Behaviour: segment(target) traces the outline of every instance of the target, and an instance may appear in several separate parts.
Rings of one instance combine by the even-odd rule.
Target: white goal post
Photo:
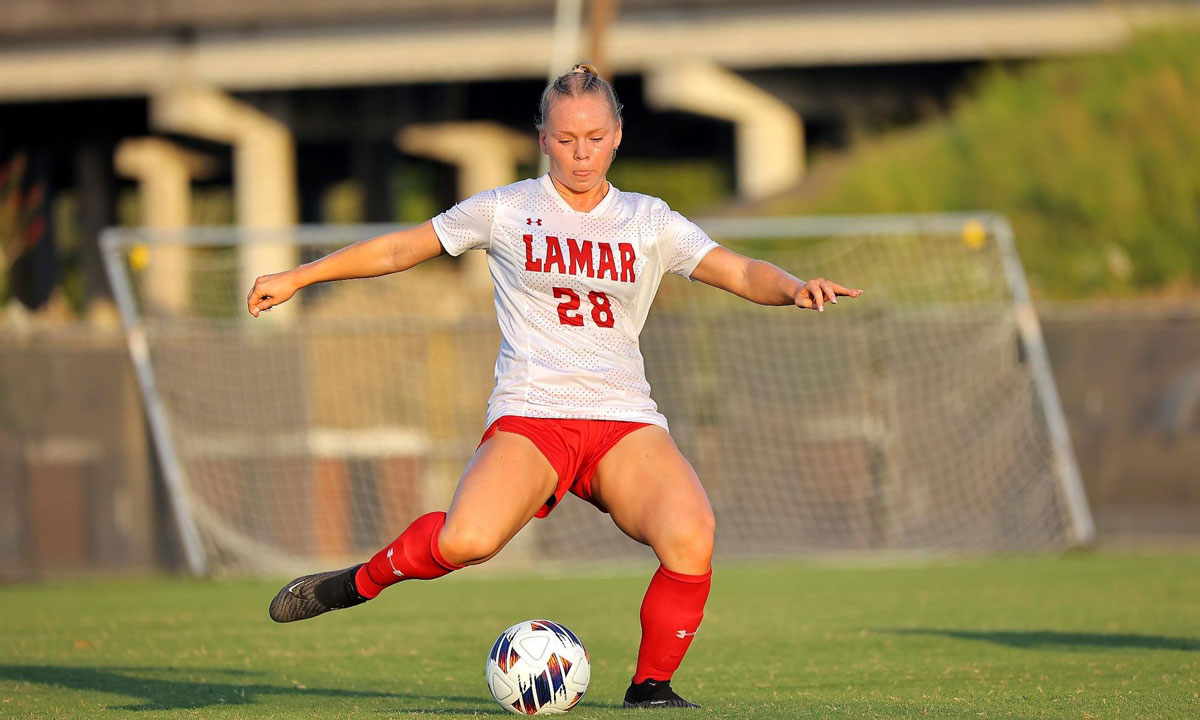
[[[653,395],[671,424],[672,435],[705,483],[718,518],[718,553],[725,557],[842,552],[1042,550],[1088,544],[1094,532],[1037,319],[1007,221],[990,213],[891,216],[709,219],[697,221],[719,242],[807,277],[820,274],[867,292],[822,314],[756,306],[701,284],[665,278],[640,340]],[[114,227],[101,238],[105,262],[121,312],[170,504],[189,569],[195,573],[287,573],[364,559],[421,513],[446,507],[459,474],[479,441],[498,340],[490,282],[451,258],[439,258],[398,276],[308,287],[278,316],[253,321],[246,312],[241,247],[275,244],[303,262],[391,228],[378,226],[302,226],[276,231],[213,227],[167,232]],[[505,554],[533,562],[575,562],[582,556],[615,559],[640,552],[601,512],[570,500],[525,531]]]

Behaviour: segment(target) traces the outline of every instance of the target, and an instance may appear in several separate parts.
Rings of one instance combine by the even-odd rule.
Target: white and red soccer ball
[[[539,715],[565,713],[582,698],[590,680],[590,661],[586,649],[574,633],[561,624],[547,620],[529,620],[514,625],[503,632],[495,642],[488,656],[485,673],[487,684],[494,698],[505,709],[515,714]]]

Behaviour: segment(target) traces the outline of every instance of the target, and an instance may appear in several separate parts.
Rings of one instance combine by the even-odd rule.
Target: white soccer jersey
[[[599,204],[588,213],[575,210],[560,196],[547,175],[476,194],[433,219],[433,227],[443,246],[454,256],[471,249],[485,249],[495,288],[495,307],[503,338],[495,368],[496,386],[489,401],[486,425],[503,416],[639,421],[668,427],[651,398],[638,338],[665,271],[688,277],[704,256],[718,245],[703,231],[655,197],[611,189]]]

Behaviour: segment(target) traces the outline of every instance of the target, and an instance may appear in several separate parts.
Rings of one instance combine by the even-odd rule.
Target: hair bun
[[[606,102],[617,125],[621,126],[621,105],[612,87],[599,73],[593,63],[579,62],[568,71],[547,85],[542,94],[535,123],[539,133],[545,130],[549,109],[553,101],[560,97],[576,97],[597,95]]]

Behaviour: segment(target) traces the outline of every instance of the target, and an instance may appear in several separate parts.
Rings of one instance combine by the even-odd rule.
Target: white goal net
[[[653,395],[671,424],[672,434],[706,485],[718,519],[718,554],[730,556],[847,551],[1002,551],[1059,548],[1089,542],[1093,532],[1040,335],[1006,223],[1000,218],[936,215],[847,218],[729,219],[701,222],[718,241],[807,277],[821,274],[867,292],[822,314],[753,305],[709,287],[669,276],[664,281],[640,341]],[[123,313],[171,506],[194,572],[291,572],[363,560],[423,512],[447,507],[456,481],[479,440],[498,341],[490,281],[477,262],[440,258],[400,275],[310,287],[277,311],[255,321],[244,311],[249,278],[317,257],[388,228],[314,225],[273,232],[205,227],[170,233],[115,228],[104,237],[105,258]],[[642,552],[593,507],[574,498],[524,531],[505,554],[533,562],[623,557]]]

